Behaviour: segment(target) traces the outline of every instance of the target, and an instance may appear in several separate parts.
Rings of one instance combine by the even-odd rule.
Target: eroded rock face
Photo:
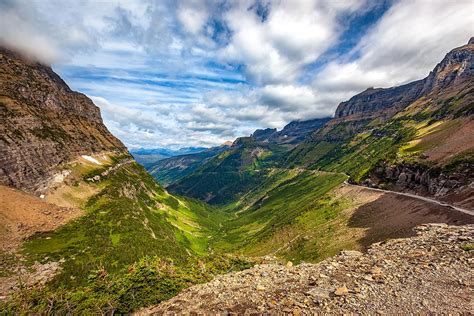
[[[395,165],[384,164],[376,168],[372,176],[375,182],[388,183],[400,189],[408,189],[411,191],[436,197],[442,197],[461,189],[468,187],[474,183],[474,171],[471,164],[467,163],[462,163],[451,169],[444,169],[437,167],[430,167],[418,164],[409,164],[407,163]]]
[[[396,87],[384,89],[380,88],[370,88],[356,95],[347,101],[340,103],[335,113],[335,117],[338,118],[361,114],[368,114],[372,115],[381,110],[390,109],[391,112],[395,112],[409,105],[421,96],[423,91],[424,81],[420,80],[408,84]]]
[[[460,84],[464,81],[471,80],[474,75],[474,41],[472,37],[468,44],[455,49],[448,53],[444,58],[425,79],[420,80],[400,86],[385,89],[377,88],[378,89],[370,88],[363,92],[356,95],[349,100],[345,102],[340,103],[335,114],[335,118],[340,118],[352,116],[361,117],[365,117],[385,115],[389,116],[404,108],[422,96],[435,92],[440,89],[446,89],[448,86]]]
[[[84,95],[71,90],[62,79],[47,66],[27,60],[17,54],[5,49],[0,49],[0,116],[2,123],[0,127],[0,183],[31,192],[41,192],[44,188],[48,179],[54,174],[55,168],[61,164],[69,161],[82,154],[90,154],[103,151],[127,152],[123,144],[108,131],[102,121],[99,108],[93,104],[91,100]]]

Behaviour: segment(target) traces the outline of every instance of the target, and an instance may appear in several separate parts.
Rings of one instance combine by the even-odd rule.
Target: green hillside
[[[224,205],[236,200],[246,192],[257,186],[265,180],[270,169],[278,164],[278,161],[286,150],[284,147],[273,144],[263,144],[250,137],[246,137],[238,140],[236,145],[212,158],[193,173],[181,179],[167,188],[177,194],[199,199],[215,205]]]
[[[61,262],[63,268],[43,290],[19,294],[9,307],[12,311],[45,312],[49,301],[55,302],[54,310],[61,313],[74,313],[85,311],[115,309],[126,312],[148,304],[156,303],[175,294],[181,289],[193,283],[206,281],[215,274],[229,271],[247,266],[245,261],[217,255],[210,258],[209,242],[218,230],[218,225],[227,215],[201,202],[169,195],[138,163],[126,160],[114,159],[112,164],[87,170],[80,182],[84,181],[107,170],[114,170],[94,184],[100,191],[85,202],[86,215],[54,231],[36,235],[24,244],[19,254],[27,266],[37,262],[44,264],[51,262]],[[129,301],[136,295],[136,300]]]
[[[273,254],[291,259],[319,260],[336,251],[322,248],[321,246],[320,253],[311,253],[301,249],[298,258],[290,256],[284,252],[278,250],[281,248],[298,234],[304,234],[305,230],[301,229],[299,222],[302,217],[311,214],[311,219],[304,223],[310,227],[316,227],[320,224],[326,223],[337,215],[337,209],[328,204],[326,194],[339,185],[348,178],[343,174],[314,172],[295,169],[275,171],[258,189],[246,195],[242,200],[235,204],[233,209],[226,210],[235,215],[223,223],[222,233],[217,236],[213,243],[213,247],[224,250],[252,256],[260,256]],[[317,242],[316,238],[313,242]]]
[[[344,122],[312,134],[313,140],[301,144],[290,153],[286,161],[289,166],[304,166],[309,168],[334,172],[342,172],[348,174],[353,181],[359,182],[369,175],[381,163],[397,164],[412,163],[432,166],[436,165],[442,167],[453,161],[469,159],[469,151],[473,144],[467,144],[460,150],[453,150],[449,158],[439,162],[434,159],[427,162],[425,155],[429,150],[434,150],[449,141],[446,135],[469,123],[473,107],[471,92],[472,87],[466,86],[450,93],[442,92],[431,97],[422,98],[394,116],[386,122],[382,122],[377,118],[357,122],[358,127],[354,129],[344,128],[348,125],[356,125],[352,122]]]

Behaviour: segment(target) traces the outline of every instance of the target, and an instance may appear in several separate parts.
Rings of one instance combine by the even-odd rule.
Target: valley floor
[[[474,279],[472,272],[474,261],[474,225],[450,226],[443,224],[430,224],[417,227],[418,236],[405,239],[395,239],[372,245],[366,254],[355,251],[345,251],[339,255],[316,264],[301,264],[297,266],[272,264],[258,265],[251,269],[216,277],[212,282],[191,287],[172,299],[152,308],[143,310],[138,314],[189,313],[217,313],[221,314],[234,313],[250,315],[265,312],[292,314],[296,315],[320,313],[331,314],[351,313],[364,314],[377,314],[445,313],[454,314],[473,313]]]

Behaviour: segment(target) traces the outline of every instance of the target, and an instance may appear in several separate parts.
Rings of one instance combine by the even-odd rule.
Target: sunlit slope
[[[254,190],[249,192],[236,202],[226,206],[223,210],[231,215],[220,227],[220,231],[212,240],[212,249],[250,256],[274,256],[295,262],[315,262],[349,249],[363,250],[371,244],[391,238],[405,237],[413,235],[413,227],[425,223],[439,223],[460,224],[473,222],[472,216],[441,206],[416,199],[405,197],[390,193],[386,193],[344,183],[347,178],[346,174],[300,169],[274,169],[266,180]]]
[[[455,89],[443,91],[437,94],[421,98],[410,105],[385,122],[375,119],[354,122],[349,121],[331,125],[313,134],[312,140],[302,144],[293,150],[286,161],[289,166],[302,166],[334,172],[342,172],[350,175],[352,180],[359,181],[370,176],[374,169],[382,163],[389,164],[413,163],[431,167],[435,166],[440,168],[453,167],[453,163],[472,162],[472,155],[474,144],[472,111],[474,105],[473,100],[472,85],[466,84]]]
[[[53,278],[42,287],[32,287],[16,293],[0,307],[9,313],[57,313],[62,314],[127,313],[172,297],[193,284],[209,281],[216,275],[249,267],[251,263],[247,260],[221,254],[210,248],[210,243],[220,229],[220,224],[227,218],[226,214],[202,202],[170,195],[138,164],[128,156],[111,157],[100,159],[101,166],[92,162],[95,158],[82,159],[62,167],[71,171],[66,181],[46,195],[47,200],[58,202],[83,209],[83,216],[53,231],[34,235],[22,245],[17,254],[6,254],[2,259],[2,264],[22,258],[22,264],[34,271],[39,268],[45,270],[44,274]],[[13,263],[1,276],[14,276],[17,272]],[[31,275],[22,273],[21,279],[27,282]],[[48,271],[48,264],[60,269]]]
[[[257,189],[249,193],[240,201],[234,205],[234,209],[227,210],[235,215],[222,224],[222,233],[216,237],[213,244],[215,248],[252,256],[272,255],[285,256],[280,250],[299,234],[304,233],[299,224],[300,218],[304,216],[309,216],[306,224],[316,227],[333,219],[338,215],[337,206],[343,201],[329,201],[325,196],[348,178],[343,174],[314,172],[294,169],[295,170],[277,170]],[[312,260],[316,260],[333,253],[336,249],[330,250],[322,246],[319,253],[304,253],[303,248],[300,256]],[[339,249],[344,248],[343,243]]]
[[[65,260],[62,271],[55,281],[59,285],[70,287],[86,283],[88,274],[99,266],[103,267],[110,273],[119,270],[145,256],[156,255],[179,262],[193,255],[207,254],[208,240],[218,222],[219,213],[208,208],[205,204],[171,196],[150,177],[143,168],[133,161],[128,160],[124,162],[117,161],[110,165],[90,170],[81,182],[97,187],[99,192],[88,199],[84,206],[86,215],[55,231],[36,236],[23,245],[23,253],[28,260],[41,262]],[[114,170],[98,182],[87,181],[97,175],[105,170]],[[117,169],[113,169],[113,164],[120,165]]]
[[[212,204],[222,205],[230,203],[236,200],[248,191],[253,189],[263,182],[266,178],[270,168],[273,167],[281,156],[286,150],[282,147],[278,145],[268,144],[262,144],[249,137],[240,139],[229,149],[217,155],[196,170],[191,174],[181,179],[168,187],[171,192],[199,199]]]

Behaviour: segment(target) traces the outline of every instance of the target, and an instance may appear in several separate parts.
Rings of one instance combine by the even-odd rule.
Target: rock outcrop
[[[363,118],[379,116],[390,116],[403,109],[410,104],[421,97],[437,91],[441,89],[447,89],[449,86],[462,84],[463,82],[471,80],[474,75],[474,41],[472,37],[468,44],[455,49],[448,53],[445,57],[426,78],[420,80],[396,87],[381,89],[383,88],[370,88],[363,92],[353,96],[350,100],[340,103],[335,112],[335,118]]]
[[[280,132],[275,129],[268,128],[266,129],[259,129],[255,131],[251,136],[257,141],[274,143],[283,145],[284,144],[295,145],[305,140],[309,135],[325,125],[331,118],[322,118],[307,120],[301,120],[293,121],[286,125]]]
[[[304,315],[324,314],[329,315],[352,314],[374,315],[379,314],[468,314],[474,312],[472,303],[474,279],[472,274],[474,231],[474,226],[449,226],[445,224],[428,224],[417,227],[418,236],[405,239],[396,239],[373,245],[365,254],[355,251],[344,251],[339,255],[317,264],[301,264],[294,267],[290,262],[284,265],[272,263],[258,265],[251,269],[220,276],[208,283],[191,287],[172,299],[152,308],[142,311],[138,314],[186,314],[190,313],[203,314],[275,314]]]
[[[0,49],[0,115],[2,122],[0,126],[0,183],[30,192],[42,192],[59,165],[74,159],[79,155],[96,153],[104,151],[112,151],[120,153],[127,153],[126,147],[108,131],[102,121],[99,108],[88,98],[83,94],[72,91],[62,79],[49,67],[26,59],[18,54],[4,49]]]
[[[385,164],[379,166],[371,173],[371,177],[364,182],[365,185],[372,186],[388,185],[390,189],[398,191],[408,191],[423,195],[431,196],[437,199],[444,199],[459,194],[466,195],[467,192],[474,193],[474,171],[470,162],[464,162],[450,168],[433,166],[434,167],[412,163],[403,163],[395,165]],[[474,208],[474,200],[467,198],[464,202],[462,196],[460,200],[467,207]]]

